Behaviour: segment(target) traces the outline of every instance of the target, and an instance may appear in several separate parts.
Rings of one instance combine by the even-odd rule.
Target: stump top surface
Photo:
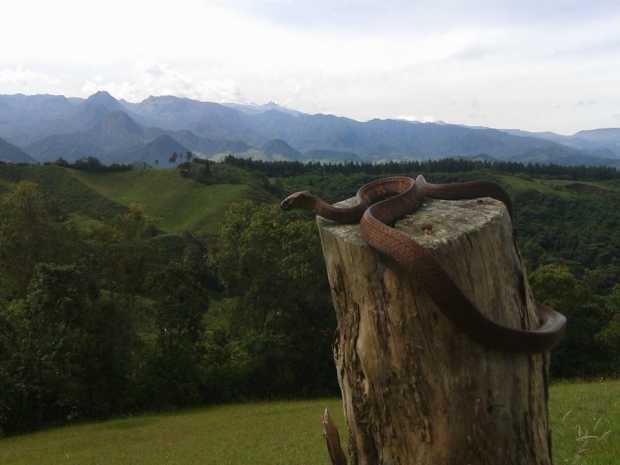
[[[462,236],[478,231],[508,215],[507,209],[502,203],[494,199],[485,197],[479,199],[452,201],[431,199],[427,199],[419,209],[396,222],[395,227],[409,235],[415,241],[428,248],[436,248],[449,241],[455,240]],[[318,226],[342,240],[362,246],[366,245],[361,237],[359,224],[342,225],[318,216]],[[334,205],[344,207],[355,205],[355,198],[350,198]]]

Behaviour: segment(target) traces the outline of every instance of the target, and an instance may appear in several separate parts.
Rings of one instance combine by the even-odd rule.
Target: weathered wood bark
[[[327,407],[324,412],[322,420],[323,424],[323,434],[326,440],[326,445],[332,465],[347,465],[346,455],[342,449],[338,430],[332,421]]]
[[[548,356],[503,353],[482,347],[460,332],[444,317],[416,280],[370,248],[360,238],[358,225],[340,225],[318,217],[322,245],[338,321],[338,331],[334,352],[348,429],[350,462],[354,465],[548,465],[552,463],[547,404]],[[489,317],[502,324],[525,329],[536,328],[539,323],[520,257],[514,245],[510,220],[502,204],[490,198],[470,201],[427,201],[423,207],[396,225],[429,249],[463,292]]]

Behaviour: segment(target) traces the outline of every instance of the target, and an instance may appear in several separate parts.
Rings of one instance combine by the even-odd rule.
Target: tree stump
[[[552,463],[547,403],[548,397],[548,355],[503,353],[481,346],[462,333],[440,312],[416,278],[373,250],[361,239],[358,225],[340,225],[318,216],[317,220],[338,323],[334,352],[349,436],[349,460],[354,465],[548,465]],[[419,210],[398,222],[395,226],[429,249],[454,281],[485,315],[502,324],[520,329],[533,329],[539,326],[532,294],[513,238],[511,221],[503,204],[490,198],[462,201],[427,200]],[[348,207],[355,202],[350,199],[339,204]]]

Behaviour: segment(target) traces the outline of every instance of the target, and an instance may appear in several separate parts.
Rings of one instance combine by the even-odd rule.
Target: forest
[[[51,195],[42,184],[19,174],[28,167],[0,166],[0,435],[8,435],[44,426],[83,419],[236,400],[310,397],[338,393],[331,348],[336,323],[313,214],[280,211],[276,200],[295,190],[308,189],[333,201],[351,196],[362,184],[380,176],[424,173],[431,182],[486,179],[501,183],[511,194],[516,208],[516,229],[536,298],[569,316],[568,336],[552,355],[552,374],[555,379],[620,376],[620,208],[620,173],[612,169],[484,162],[458,159],[377,165],[351,163],[334,165],[250,161],[228,157],[218,169],[198,170],[194,183],[247,183],[253,187],[248,198],[227,206],[210,232],[195,230],[168,232],[136,202],[125,208],[114,208],[85,227],[71,211],[67,187]],[[183,169],[177,176],[192,177],[195,170]],[[44,170],[75,170],[71,167],[49,166]],[[221,174],[235,172],[234,179]]]

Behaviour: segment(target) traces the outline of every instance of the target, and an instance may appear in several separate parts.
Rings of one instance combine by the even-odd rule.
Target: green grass
[[[18,181],[31,181],[39,184],[43,192],[59,206],[65,213],[74,215],[74,220],[85,219],[110,220],[124,212],[129,205],[137,203],[143,206],[147,215],[154,219],[160,228],[167,232],[195,231],[212,233],[217,230],[221,214],[233,203],[251,197],[264,201],[271,201],[270,195],[261,188],[251,174],[235,167],[221,166],[214,167],[214,184],[206,185],[180,176],[176,170],[137,170],[113,173],[91,173],[54,166],[28,166],[0,165],[0,193],[9,191]]]
[[[249,190],[246,184],[223,184],[205,185],[182,177],[174,170],[161,170],[133,171],[114,173],[89,173],[72,170],[67,170],[77,179],[98,193],[126,207],[133,203],[138,203],[143,206],[147,215],[153,218],[162,229],[171,232],[177,232],[185,230],[197,230],[213,232],[217,229],[219,218],[230,204],[245,198]]]
[[[563,188],[560,184],[556,184],[545,179],[535,178],[522,175],[502,175],[498,174],[493,177],[503,184],[508,186],[515,191],[537,191],[547,195],[553,195],[565,198],[575,197],[576,194]]]
[[[4,465],[143,465],[225,465],[229,464],[260,465],[327,464],[322,438],[320,418],[323,407],[328,406],[337,416],[338,424],[342,428],[340,401],[332,399],[313,401],[260,403],[214,407],[171,415],[152,415],[56,429],[28,435],[0,440],[0,463]]]
[[[613,190],[617,192],[620,192],[620,179],[613,179],[615,180],[599,181],[595,183],[595,184],[608,189]]]
[[[620,380],[592,383],[562,383],[554,385],[551,390],[550,412],[553,435],[553,445],[555,465],[620,465]]]
[[[173,414],[156,414],[60,428],[0,440],[0,463],[4,465],[301,465],[325,465],[329,464],[321,432],[320,415],[325,407],[329,408],[341,432],[344,431],[341,403],[336,398],[308,401],[239,404],[199,409]],[[620,380],[597,383],[560,383],[551,387],[550,415],[553,433],[554,460],[556,465],[615,465],[620,463]]]
[[[0,165],[0,189],[11,190],[18,181],[28,181],[38,184],[42,192],[57,205],[60,210],[66,213],[75,213],[97,219],[109,219],[115,217],[127,209],[123,206],[89,188],[89,187],[71,175],[72,171],[56,166],[42,166],[32,165],[28,166]]]

